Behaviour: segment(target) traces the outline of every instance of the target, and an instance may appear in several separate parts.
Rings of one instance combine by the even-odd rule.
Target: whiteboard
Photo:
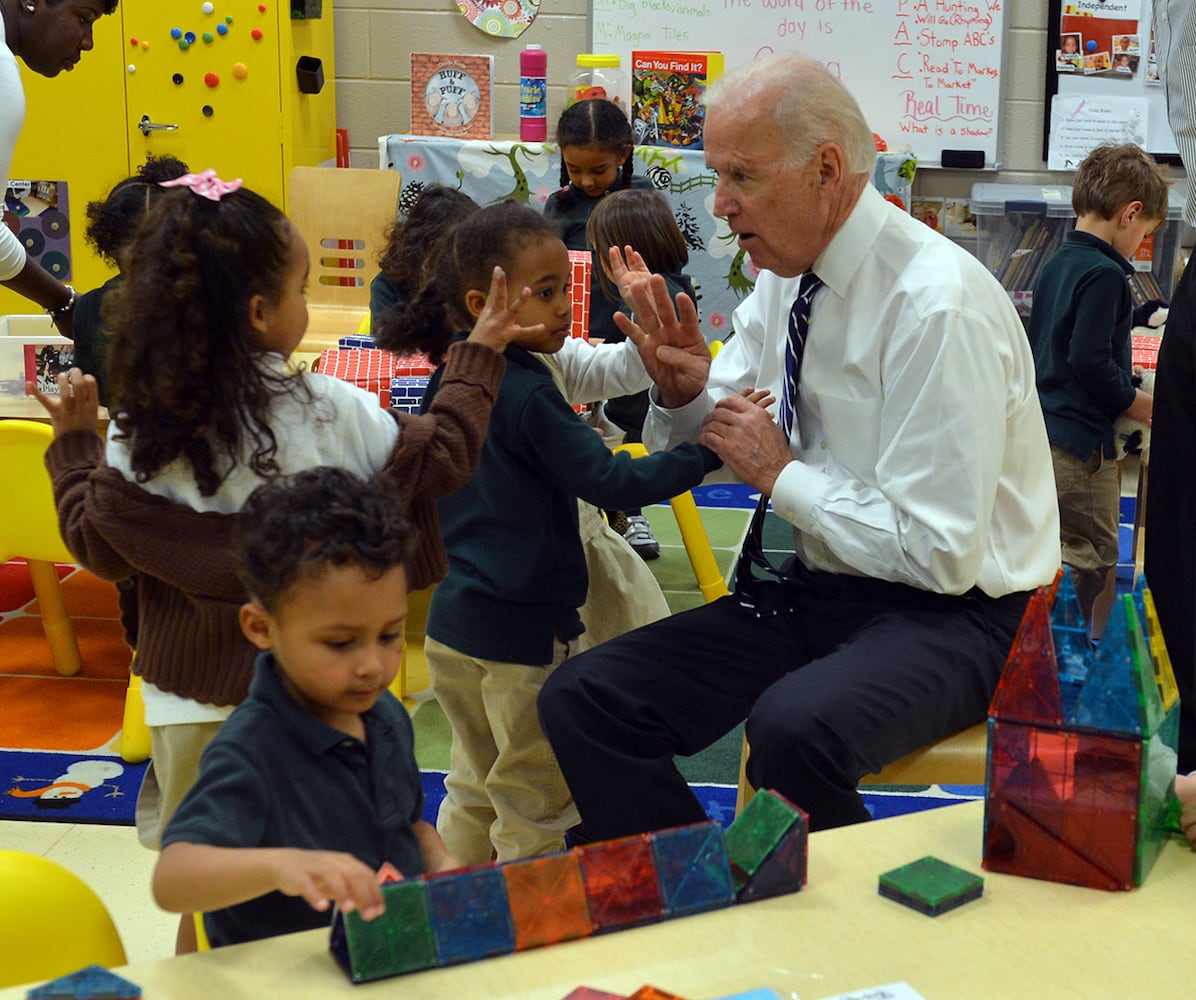
[[[1003,61],[1003,0],[644,0],[593,0],[593,51],[620,54],[625,72],[629,72],[631,50],[710,50],[723,52],[727,69],[775,52],[795,51],[821,62],[843,82],[857,100],[871,128],[894,149],[909,146],[918,157],[919,166],[940,166],[943,150],[983,152],[985,169],[998,168],[1000,95]]]

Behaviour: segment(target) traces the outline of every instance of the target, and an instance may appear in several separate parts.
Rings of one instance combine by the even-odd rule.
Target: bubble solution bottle
[[[621,67],[621,57],[616,54],[594,53],[581,53],[576,58],[577,67],[570,79],[567,105],[571,105],[582,100],[598,98],[612,101],[627,115],[629,103],[629,90],[627,78]]]
[[[520,54],[520,137],[521,141],[540,142],[547,140],[547,54],[540,45],[530,44]]]

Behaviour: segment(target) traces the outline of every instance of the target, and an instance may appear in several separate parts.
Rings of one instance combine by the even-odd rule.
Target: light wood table
[[[1147,998],[1191,995],[1194,972],[1188,956],[1196,879],[1196,857],[1179,837],[1169,841],[1143,887],[1128,893],[1112,893],[981,871],[982,803],[973,802],[812,835],[809,853],[809,885],[798,894],[465,965],[353,986],[327,951],[328,932],[314,931],[183,957],[133,965],[116,971],[143,986],[145,1000],[198,998],[401,996],[404,1000],[520,998],[524,1000],[560,1000],[579,984],[627,994],[648,983],[696,1000],[768,986],[785,998],[809,1000],[904,980],[929,1000],[1026,997]],[[878,874],[928,854],[985,875],[984,897],[933,919],[877,895]],[[0,1000],[24,996],[24,987],[0,991]]]

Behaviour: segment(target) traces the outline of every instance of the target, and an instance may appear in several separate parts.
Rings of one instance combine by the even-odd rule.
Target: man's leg
[[[983,720],[1026,603],[1024,595],[995,601],[925,594],[895,585],[882,585],[878,596],[871,581],[863,581],[859,601],[815,600],[805,614],[817,623],[824,652],[809,664],[782,677],[758,698],[745,727],[751,749],[746,775],[755,787],[776,789],[809,812],[812,830],[864,821],[870,817],[856,788],[860,778],[924,745]],[[893,599],[882,597],[887,588]]]
[[[633,631],[566,661],[547,681],[539,699],[539,716],[577,805],[587,834],[598,840],[701,821],[706,816],[673,762],[674,756],[696,753],[729,731],[745,717],[759,693],[788,670],[804,662],[801,641],[795,637],[795,615],[757,621],[729,597]]]

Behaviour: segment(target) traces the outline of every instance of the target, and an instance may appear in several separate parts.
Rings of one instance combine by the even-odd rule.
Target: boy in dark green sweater
[[[1051,445],[1061,521],[1062,562],[1070,567],[1091,637],[1099,641],[1113,601],[1119,549],[1120,470],[1116,460],[1114,421],[1121,412],[1149,426],[1153,397],[1134,385],[1130,335],[1133,304],[1127,279],[1133,270],[1128,259],[1165,218],[1168,205],[1168,185],[1154,160],[1134,144],[1099,146],[1080,164],[1073,183],[1073,204],[1078,222],[1056,255],[1045,265],[1035,287],[1029,334],[1037,372],[1037,387]]]

